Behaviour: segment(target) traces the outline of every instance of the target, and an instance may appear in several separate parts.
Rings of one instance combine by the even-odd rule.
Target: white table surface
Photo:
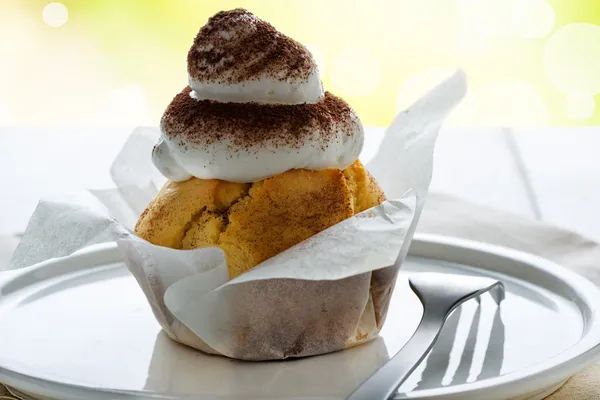
[[[476,203],[493,207],[570,229],[600,242],[600,133],[600,127],[585,128],[507,129],[442,129],[436,151],[434,174],[431,190],[455,195]],[[0,235],[10,235],[24,230],[30,215],[40,197],[59,195],[65,191],[109,187],[112,183],[108,174],[108,169],[132,128],[80,129],[0,127]],[[368,128],[365,149],[360,159],[367,161],[372,157],[383,133],[383,128]]]

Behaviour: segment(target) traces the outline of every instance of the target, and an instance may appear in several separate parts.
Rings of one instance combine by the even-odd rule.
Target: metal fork
[[[423,315],[420,323],[412,337],[399,352],[364,382],[349,396],[346,400],[385,400],[395,393],[399,387],[421,363],[435,343],[446,320],[453,310],[468,300],[475,298],[480,301],[479,296],[489,291],[498,306],[504,297],[504,285],[499,281],[490,278],[436,273],[420,273],[409,278],[409,285],[418,297],[424,308]]]

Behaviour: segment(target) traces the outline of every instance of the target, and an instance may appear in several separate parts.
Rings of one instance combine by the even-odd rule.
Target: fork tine
[[[458,327],[462,313],[462,307],[458,307],[451,315],[448,319],[437,342],[432,349],[428,357],[425,361],[426,365],[421,375],[421,379],[414,390],[421,390],[434,387],[433,385],[441,384],[449,366],[450,352],[453,347],[457,337]],[[446,368],[439,368],[443,366]]]
[[[503,365],[504,357],[505,327],[501,315],[500,308],[496,308],[488,340],[486,352],[486,356],[483,363],[482,370],[476,379],[484,379],[499,376]],[[494,357],[486,357],[490,354],[494,354]]]
[[[451,383],[459,384],[466,383],[473,365],[475,349],[479,328],[482,307],[478,305],[470,322],[469,332],[460,358],[459,364],[454,374],[451,379]]]
[[[489,292],[496,304],[496,305],[500,305],[500,303],[504,300],[505,296],[505,286],[503,282],[499,281],[498,282]]]

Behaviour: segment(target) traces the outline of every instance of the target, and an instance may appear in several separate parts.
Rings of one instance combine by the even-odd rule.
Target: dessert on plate
[[[370,166],[391,199],[386,200],[382,188],[358,160],[365,134],[357,115],[345,101],[323,90],[317,66],[306,48],[242,8],[216,14],[199,30],[188,55],[188,84],[173,99],[162,116],[158,144],[153,129],[135,129],[110,169],[117,190],[93,191],[104,206],[68,202],[41,202],[26,231],[11,265],[28,266],[51,256],[61,257],[93,244],[116,241],[119,255],[142,291],[158,324],[171,339],[206,353],[217,354],[236,359],[265,361],[330,353],[374,340],[384,325],[400,266],[407,254],[430,185],[434,144],[442,121],[466,93],[465,74],[459,72],[398,115],[388,129]],[[156,334],[156,325],[128,321],[140,327],[124,335],[146,335],[144,342]],[[160,191],[154,186],[155,167],[168,179]],[[132,213],[139,216],[133,232],[128,229]],[[143,319],[149,310],[135,306]]]
[[[385,321],[400,265],[406,256],[426,196],[432,172],[433,148],[441,122],[467,91],[462,72],[442,83],[394,120],[370,166],[392,199],[386,200],[382,189],[358,160],[364,141],[364,130],[354,110],[343,100],[323,90],[317,66],[309,50],[244,9],[216,13],[198,33],[188,53],[188,85],[177,94],[164,112],[157,144],[147,130],[134,131],[110,170],[118,189],[96,193],[107,210],[81,210],[80,205],[50,203],[41,207],[27,229],[42,221],[39,237],[50,235],[53,244],[59,226],[72,235],[54,246],[60,256],[93,243],[116,239],[120,256],[140,287],[158,323],[170,338],[200,351],[238,359],[258,361],[317,355],[345,349],[376,339]],[[24,245],[25,261],[48,254],[48,242],[37,241],[35,236]],[[159,192],[149,180],[155,176],[138,157],[141,150],[168,180]],[[132,209],[140,214],[133,233],[114,218],[124,217],[128,225]]]
[[[217,13],[200,29],[189,51],[187,61],[188,85],[172,99],[161,120],[159,141],[152,150],[152,162],[168,180],[140,216],[134,230],[136,235],[153,245],[180,250],[205,249],[192,264],[197,266],[177,267],[178,257],[173,253],[172,261],[154,261],[161,250],[138,253],[134,248],[126,254],[137,254],[127,262],[147,296],[157,319],[171,338],[202,351],[248,360],[265,360],[307,356],[340,350],[374,339],[383,325],[398,271],[396,266],[371,270],[335,280],[280,278],[244,281],[229,285],[221,281],[208,292],[200,288],[212,285],[202,272],[190,272],[209,260],[201,258],[212,248],[222,249],[227,267],[207,267],[204,271],[218,271],[231,280],[323,231],[385,201],[384,192],[358,159],[364,140],[363,127],[355,112],[343,99],[323,90],[318,68],[310,52],[303,46],[246,10],[236,9]],[[165,294],[177,280],[177,285],[195,282],[179,293],[189,299],[165,305]]]
[[[155,166],[169,180],[140,217],[135,229],[137,235],[153,244],[176,249],[193,249],[212,246],[223,249],[230,278],[235,278],[269,258],[358,213],[382,203],[385,199],[384,193],[358,159],[363,143],[363,128],[357,115],[343,99],[323,90],[317,66],[311,54],[304,46],[281,33],[246,10],[236,9],[215,14],[197,35],[187,57],[189,85],[174,97],[161,119],[161,138],[151,154]]]

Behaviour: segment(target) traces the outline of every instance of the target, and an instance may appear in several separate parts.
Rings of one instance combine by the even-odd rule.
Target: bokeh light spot
[[[543,38],[551,32],[555,24],[555,14],[551,5],[544,0],[460,0],[459,3],[462,26],[465,33],[473,35],[472,39],[478,39],[477,34],[486,37],[495,37],[508,36],[513,33],[525,38]]]
[[[347,48],[335,55],[332,60],[330,70],[330,80],[333,87],[339,95],[351,98],[355,98],[368,95],[376,89],[380,82],[381,69],[379,61],[374,54],[367,49],[363,48]]]
[[[515,126],[520,127],[543,126],[548,124],[548,111],[545,103],[541,95],[534,87],[527,83],[519,81],[503,80],[499,80],[487,84],[482,87],[476,92],[477,110],[475,124],[480,126],[497,127]]]
[[[551,5],[544,0],[513,0],[514,4],[512,21],[513,29],[519,36],[532,39],[545,37],[551,32],[555,25],[556,17],[554,10]]]
[[[318,67],[321,78],[322,77],[326,76],[327,70],[327,60],[326,56],[320,49],[317,45],[312,45],[310,44],[305,46],[311,53]]]
[[[436,69],[429,69],[420,71],[412,75],[402,83],[397,96],[397,111],[402,111],[407,109],[411,106],[424,95],[435,86],[452,75],[453,71]]]
[[[99,120],[106,119],[100,123],[108,126],[143,125],[150,125],[152,122],[149,113],[149,109],[145,91],[139,84],[127,84],[107,92],[101,98],[96,118]]]
[[[573,23],[560,28],[549,38],[544,50],[543,65],[546,76],[550,83],[558,90],[566,94],[571,93],[586,93],[595,94],[600,93],[600,27],[594,24],[582,23]]]
[[[475,55],[483,53],[488,50],[490,46],[488,38],[482,35],[474,34],[472,32],[460,31],[456,36],[456,40],[457,50],[460,54],[471,55]]]
[[[575,120],[585,120],[590,118],[594,113],[596,105],[593,96],[588,93],[572,93],[567,96],[564,103],[565,113],[571,118]]]
[[[68,18],[68,11],[67,7],[63,4],[59,2],[53,2],[46,5],[43,10],[42,15],[44,22],[48,25],[52,27],[59,27],[63,25],[67,22]]]
[[[513,3],[509,0],[460,0],[459,5],[459,10],[463,28],[470,33],[479,34],[491,37],[502,36],[510,33],[512,25]]]

